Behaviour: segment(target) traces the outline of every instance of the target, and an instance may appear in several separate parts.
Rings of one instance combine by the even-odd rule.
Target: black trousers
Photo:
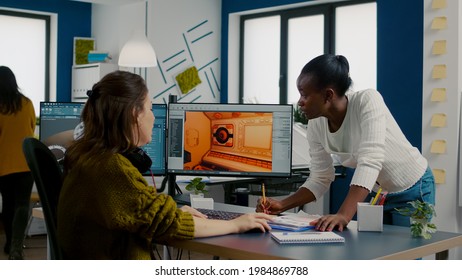
[[[6,243],[5,248],[9,248],[10,253],[15,250],[22,251],[25,232],[27,226],[30,213],[30,200],[32,187],[34,181],[31,172],[20,172],[2,176],[0,176],[0,192],[2,196],[2,218],[4,226],[6,238]]]

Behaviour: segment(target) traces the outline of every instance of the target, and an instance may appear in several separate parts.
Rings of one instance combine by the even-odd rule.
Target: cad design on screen
[[[240,104],[170,103],[168,121],[168,173],[183,175],[227,176],[265,177],[290,177],[292,156],[292,105]]]
[[[74,140],[74,130],[81,121],[81,114],[85,103],[73,102],[40,102],[40,140],[47,145],[59,161],[64,160],[65,151]],[[152,141],[146,145],[141,147],[149,156],[153,162],[149,171],[143,175],[147,176],[151,174],[156,175],[166,175],[166,134],[167,108],[167,104],[152,104],[152,110],[155,117],[155,122],[152,131]]]

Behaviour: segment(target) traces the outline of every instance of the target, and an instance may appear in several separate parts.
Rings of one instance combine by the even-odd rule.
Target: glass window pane
[[[280,16],[272,16],[270,17],[264,17],[256,19],[250,19],[245,21],[244,49],[244,76],[243,93],[244,103],[279,104],[280,48]]]
[[[324,15],[315,15],[313,16],[309,16],[289,19],[288,24],[288,63],[287,78],[288,104],[297,104],[299,97],[299,93],[296,86],[296,80],[301,70],[305,64],[315,57],[324,53]]]
[[[36,114],[39,115],[39,102],[44,101],[45,95],[45,56],[46,24],[45,20],[30,18],[0,15],[0,37],[3,41],[0,45],[0,64],[9,67],[14,73],[21,91],[25,95],[33,101]]]
[[[347,6],[336,8],[336,54],[342,54],[347,58],[350,64],[350,74],[353,81],[353,87],[357,90],[369,88],[376,88],[377,73],[376,69],[377,65],[377,23],[376,2],[371,3]]]

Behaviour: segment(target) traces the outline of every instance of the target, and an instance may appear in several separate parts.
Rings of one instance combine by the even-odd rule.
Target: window
[[[0,57],[1,65],[8,66],[14,73],[21,91],[25,95],[33,101],[36,114],[39,115],[39,107],[40,101],[49,101],[49,67],[50,45],[49,41],[50,35],[50,17],[45,15],[30,14],[28,13],[0,10],[0,36],[2,39],[0,46]]]
[[[239,99],[241,103],[296,104],[299,94],[295,84],[297,78],[304,65],[313,58],[324,53],[334,53],[344,55],[350,63],[350,73],[353,80],[353,85],[355,89],[376,88],[376,31],[377,27],[376,18],[376,1],[359,0],[307,6],[300,8],[241,16],[241,31],[240,78]]]

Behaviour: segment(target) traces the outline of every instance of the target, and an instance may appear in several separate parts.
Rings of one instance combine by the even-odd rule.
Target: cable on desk
[[[183,194],[183,193],[179,186],[177,186],[179,185],[175,183],[175,189],[178,195],[179,194]]]
[[[161,183],[161,187],[162,188],[158,189],[157,190],[158,193],[162,193],[165,189],[167,184],[168,178],[169,177],[165,176],[162,181]]]

